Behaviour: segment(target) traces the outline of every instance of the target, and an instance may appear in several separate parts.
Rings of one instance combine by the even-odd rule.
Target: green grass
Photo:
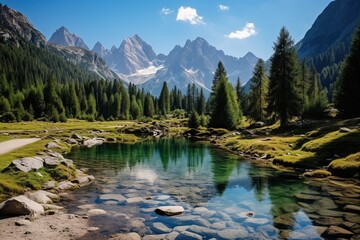
[[[330,163],[328,168],[330,172],[331,172],[336,175],[344,177],[348,177],[355,176],[360,177],[360,152],[354,154],[352,154],[346,157],[347,158],[342,158],[335,160]]]

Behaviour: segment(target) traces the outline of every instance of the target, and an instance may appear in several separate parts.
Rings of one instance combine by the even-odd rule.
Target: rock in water
[[[100,145],[104,142],[102,139],[92,138],[94,139],[90,139],[83,142],[83,145],[89,147],[89,148],[93,146]]]
[[[330,226],[324,233],[324,235],[328,237],[330,239],[345,238],[347,239],[352,237],[353,235],[353,233],[347,230],[337,226]]]
[[[34,217],[38,217],[39,215],[44,214],[44,210],[43,206],[36,202],[27,198],[27,197],[23,195],[19,195],[21,196],[14,197],[7,200],[0,204],[0,215],[3,216],[13,216],[30,215]]]
[[[184,213],[185,210],[184,209],[182,206],[161,206],[163,207],[159,207],[155,210],[155,214],[156,213],[160,215],[171,216],[178,215]]]

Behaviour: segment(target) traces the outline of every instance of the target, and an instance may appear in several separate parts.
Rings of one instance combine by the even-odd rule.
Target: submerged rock
[[[106,215],[106,211],[102,209],[92,209],[88,211],[88,214],[91,216],[102,215]]]
[[[103,194],[101,195],[100,195],[99,199],[103,201],[109,200],[113,200],[117,201],[122,202],[126,200],[126,198],[120,194]]]
[[[161,206],[163,207],[159,207],[155,210],[155,214],[156,213],[160,215],[171,216],[178,215],[184,213],[185,210],[184,209],[182,206]]]
[[[347,230],[337,226],[331,226],[322,234],[330,239],[343,238],[351,238],[353,235],[353,233]]]
[[[141,240],[141,238],[139,234],[134,232],[130,232],[132,233],[120,233],[110,236],[112,237],[108,240]]]
[[[40,215],[44,214],[44,210],[43,206],[36,202],[27,198],[27,197],[23,195],[19,195],[21,196],[14,197],[7,200],[0,204],[0,216],[13,216],[30,215],[33,217],[37,217]]]
[[[356,213],[360,213],[360,206],[354,205],[346,205],[344,208],[345,211]]]
[[[94,139],[90,139],[83,142],[83,145],[89,148],[94,146],[103,144],[104,140],[103,139],[93,138]]]
[[[157,231],[163,233],[169,233],[173,230],[171,229],[162,223],[160,222],[156,222],[154,223],[153,224],[153,228]]]
[[[182,232],[178,235],[177,239],[195,240],[201,240],[203,239],[202,236],[195,233],[193,233],[188,231],[184,231]]]
[[[249,234],[247,230],[244,228],[240,226],[236,229],[228,229],[222,230],[217,233],[219,237],[226,239],[246,238],[248,235]]]

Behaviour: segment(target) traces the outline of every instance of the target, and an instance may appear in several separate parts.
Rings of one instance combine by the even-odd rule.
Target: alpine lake
[[[334,178],[326,179],[305,179],[296,174],[280,172],[267,167],[260,167],[248,160],[214,147],[208,143],[169,138],[167,139],[151,140],[133,144],[110,143],[91,148],[76,148],[66,157],[73,159],[78,168],[88,168],[88,173],[95,176],[95,182],[72,193],[70,200],[63,202],[71,214],[88,215],[90,209],[102,209],[99,214],[90,214],[89,219],[92,225],[99,228],[98,233],[89,233],[88,239],[108,239],[112,234],[135,232],[145,239],[333,239],[337,238],[360,239],[360,186],[348,180]],[[174,216],[163,216],[155,213],[155,209],[162,206],[183,206],[185,213]]]

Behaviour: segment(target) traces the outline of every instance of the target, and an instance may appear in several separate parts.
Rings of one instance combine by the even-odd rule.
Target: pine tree
[[[149,94],[146,94],[144,106],[144,115],[147,117],[154,117],[152,116],[156,113],[155,112],[154,104],[152,96],[148,93]]]
[[[227,74],[224,66],[220,60],[217,67],[217,68],[214,75],[212,86],[212,92],[213,94],[216,88],[216,85],[220,79],[221,75],[223,75],[227,76]]]
[[[131,100],[130,111],[132,119],[137,119],[140,115],[140,111],[138,103],[137,104],[136,96],[132,95]]]
[[[96,108],[96,102],[95,98],[93,94],[89,94],[88,99],[88,105],[87,114],[92,117],[95,118],[97,113]]]
[[[11,111],[11,107],[9,102],[7,98],[3,96],[1,96],[0,99],[0,115],[2,115],[3,114]]]
[[[300,66],[300,79],[301,97],[301,113],[305,113],[303,112],[308,108],[309,100],[308,94],[309,84],[309,74],[308,69],[306,65],[305,61],[302,61]]]
[[[309,98],[307,107],[305,112],[308,116],[313,117],[321,117],[323,114],[323,112],[327,106],[328,103],[327,94],[326,90],[322,88],[319,78],[317,73],[316,73],[314,68],[312,68],[309,79],[308,98]]]
[[[204,95],[203,90],[201,87],[199,98],[198,96],[197,105],[197,111],[199,115],[205,114],[206,102],[205,96]]]
[[[239,107],[244,113],[244,115],[247,108],[247,95],[245,89],[245,87],[241,85],[241,82],[239,76],[237,79],[236,88],[235,86],[237,96],[238,98]]]
[[[266,119],[266,109],[267,107],[266,98],[268,91],[268,79],[265,72],[265,64],[263,60],[259,59],[255,67],[253,72],[253,76],[250,81],[251,81],[251,85],[250,89],[249,100],[250,107],[249,108],[249,113],[250,117],[257,121],[265,121]]]
[[[169,91],[167,86],[167,82],[165,81],[162,88],[159,99],[159,106],[160,114],[165,115],[169,113],[170,111],[170,96]]]
[[[345,60],[341,69],[340,75],[337,80],[335,94],[335,103],[341,114],[345,117],[360,117],[360,99],[359,95],[360,91],[360,83],[359,79],[360,73],[360,24],[356,30],[353,37],[352,44],[349,56]]]
[[[240,112],[235,91],[232,87],[228,81],[227,77],[223,73],[220,77],[215,89],[212,100],[210,104],[211,109],[209,127],[235,129],[240,119]]]
[[[195,129],[199,128],[200,124],[200,118],[197,112],[195,111],[191,111],[189,116],[188,123],[188,127],[191,128],[195,128]]]
[[[273,120],[280,119],[280,125],[283,126],[287,125],[290,117],[294,116],[299,114],[301,101],[300,99],[298,85],[298,62],[296,52],[294,48],[294,42],[291,38],[289,32],[283,27],[275,44],[274,49],[274,53],[271,58],[271,65],[269,81],[268,104],[267,112]]]
[[[124,86],[122,84],[121,86],[121,118],[123,119],[127,119],[129,118],[130,102],[130,97],[128,92]]]

